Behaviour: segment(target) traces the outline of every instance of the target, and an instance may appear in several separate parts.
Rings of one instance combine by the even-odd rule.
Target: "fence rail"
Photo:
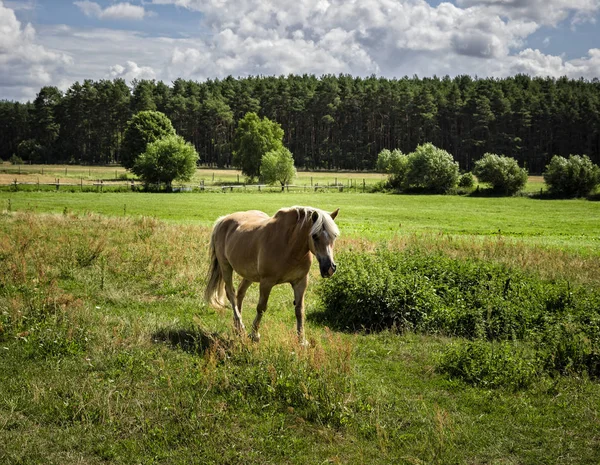
[[[321,191],[336,190],[340,192],[349,191],[354,192],[365,191],[367,185],[363,178],[362,183],[352,182],[348,184],[335,183],[327,184],[291,184],[283,186],[260,184],[236,184],[206,185],[203,181],[198,184],[178,184],[172,186],[172,191],[177,192],[208,191],[232,192],[235,190],[275,191],[284,191],[288,192],[293,191]],[[96,188],[97,191],[101,192],[106,188],[126,188],[134,191],[139,190],[145,184],[138,181],[129,180],[127,181],[106,181],[102,180],[92,181],[85,181],[82,179],[78,182],[64,182],[58,178],[53,182],[44,182],[20,181],[17,179],[8,183],[0,183],[0,186],[9,187],[19,190],[19,186],[51,186],[55,187],[57,191],[62,187],[79,187],[82,191],[86,188]]]

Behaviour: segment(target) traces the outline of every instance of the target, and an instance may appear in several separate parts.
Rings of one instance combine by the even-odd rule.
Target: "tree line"
[[[53,86],[42,87],[33,102],[0,101],[0,159],[9,159],[13,154],[33,163],[62,163],[101,164],[121,162],[123,136],[127,123],[133,115],[143,110],[157,110],[168,116],[178,134],[195,147],[203,164],[222,167],[234,166],[233,147],[235,131],[239,121],[250,111],[280,124],[284,132],[284,144],[292,153],[297,167],[312,169],[374,170],[381,149],[398,149],[408,154],[421,144],[429,142],[449,152],[464,170],[469,171],[485,153],[497,153],[513,158],[531,173],[541,173],[553,155],[587,154],[594,163],[600,163],[600,81],[542,78],[521,75],[500,79],[463,76],[438,78],[407,77],[396,79],[374,77],[290,75],[277,77],[262,76],[195,81],[178,79],[169,85],[151,80],[135,80],[130,87],[121,79],[77,82],[64,92]]]

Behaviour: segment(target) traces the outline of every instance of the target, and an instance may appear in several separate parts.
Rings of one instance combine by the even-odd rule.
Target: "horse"
[[[304,330],[304,296],[308,283],[308,275],[314,256],[318,259],[321,277],[329,278],[337,271],[333,255],[334,242],[341,233],[334,221],[340,208],[331,213],[312,207],[295,206],[279,209],[272,218],[260,211],[255,210],[233,213],[217,219],[212,230],[209,248],[210,261],[209,276],[204,297],[210,305],[225,308],[224,293],[232,306],[234,328],[241,334],[245,334],[245,327],[242,320],[242,304],[247,290],[252,283],[259,283],[259,299],[250,337],[255,343],[260,340],[259,326],[272,288],[277,284],[290,283],[293,289],[298,338],[301,345],[306,345]],[[242,278],[236,293],[233,284],[233,271]]]

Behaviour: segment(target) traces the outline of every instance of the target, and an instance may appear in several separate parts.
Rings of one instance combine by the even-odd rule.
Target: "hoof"
[[[310,344],[308,340],[304,339],[303,340],[299,340],[299,345],[302,347],[306,348],[310,347]]]
[[[260,334],[258,332],[254,332],[250,334],[250,338],[253,342],[257,343],[260,342]]]

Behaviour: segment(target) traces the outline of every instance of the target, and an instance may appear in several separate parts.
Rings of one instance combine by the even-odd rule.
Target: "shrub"
[[[538,349],[539,357],[543,361],[545,369],[553,373],[564,374],[582,374],[587,373],[590,377],[600,378],[600,316],[586,314],[577,316],[571,315],[558,321],[541,333],[538,342]]]
[[[296,175],[296,170],[293,157],[290,151],[286,147],[282,147],[268,152],[261,159],[260,173],[266,183],[271,184],[278,182],[281,184],[283,190],[285,185],[289,183]]]
[[[376,253],[338,253],[338,273],[319,284],[319,296],[323,312],[320,316],[329,324],[342,329],[375,331],[390,327],[473,338],[500,339],[524,339],[553,325],[570,313],[591,321],[598,316],[600,307],[600,293],[582,288],[572,289],[563,283],[542,281],[538,278],[501,265],[474,259],[460,260],[437,254],[430,255],[419,252],[396,253],[381,250]]]
[[[417,147],[415,151],[408,155],[406,170],[404,181],[405,186],[409,188],[421,189],[427,192],[436,193],[446,193],[457,185],[459,174],[459,169],[458,164],[449,153],[436,147],[432,143],[427,143]]]
[[[169,189],[173,180],[187,181],[192,177],[195,172],[198,155],[192,145],[179,136],[171,135],[148,144],[146,151],[138,157],[133,167],[132,171],[137,175],[146,183],[165,183]]]
[[[597,165],[593,164],[588,156],[570,155],[568,159],[555,155],[547,166],[543,174],[544,180],[548,186],[551,193],[556,195],[565,197],[584,196],[588,195],[600,182],[600,169]]]
[[[15,154],[14,154],[10,157],[9,161],[11,164],[16,165],[20,165],[24,163],[23,159],[17,155]]]
[[[134,115],[128,123],[124,133],[120,158],[120,162],[122,166],[128,169],[132,169],[138,157],[145,152],[148,144],[167,136],[175,135],[175,131],[169,118],[163,113],[156,111],[147,110],[141,111]]]
[[[493,191],[508,195],[512,195],[518,192],[525,186],[528,177],[527,172],[524,168],[520,168],[515,160],[511,158],[490,153],[486,153],[482,159],[478,160],[475,164],[473,172],[480,182],[488,184],[492,187]]]
[[[466,172],[460,176],[458,183],[458,187],[465,188],[469,189],[473,187],[475,182],[475,178],[471,172]]]
[[[44,151],[41,145],[34,139],[28,139],[22,141],[18,144],[17,149],[16,156],[22,161],[18,164],[23,164],[23,160],[27,160],[30,162],[38,162],[42,160]]]
[[[522,344],[515,343],[511,341],[493,342],[478,340],[473,341],[463,340],[457,343],[453,343],[445,349],[437,365],[437,370],[442,373],[447,373],[451,378],[459,379],[471,385],[489,388],[496,388],[501,387],[513,390],[528,388],[542,371],[534,352],[529,350]]]

